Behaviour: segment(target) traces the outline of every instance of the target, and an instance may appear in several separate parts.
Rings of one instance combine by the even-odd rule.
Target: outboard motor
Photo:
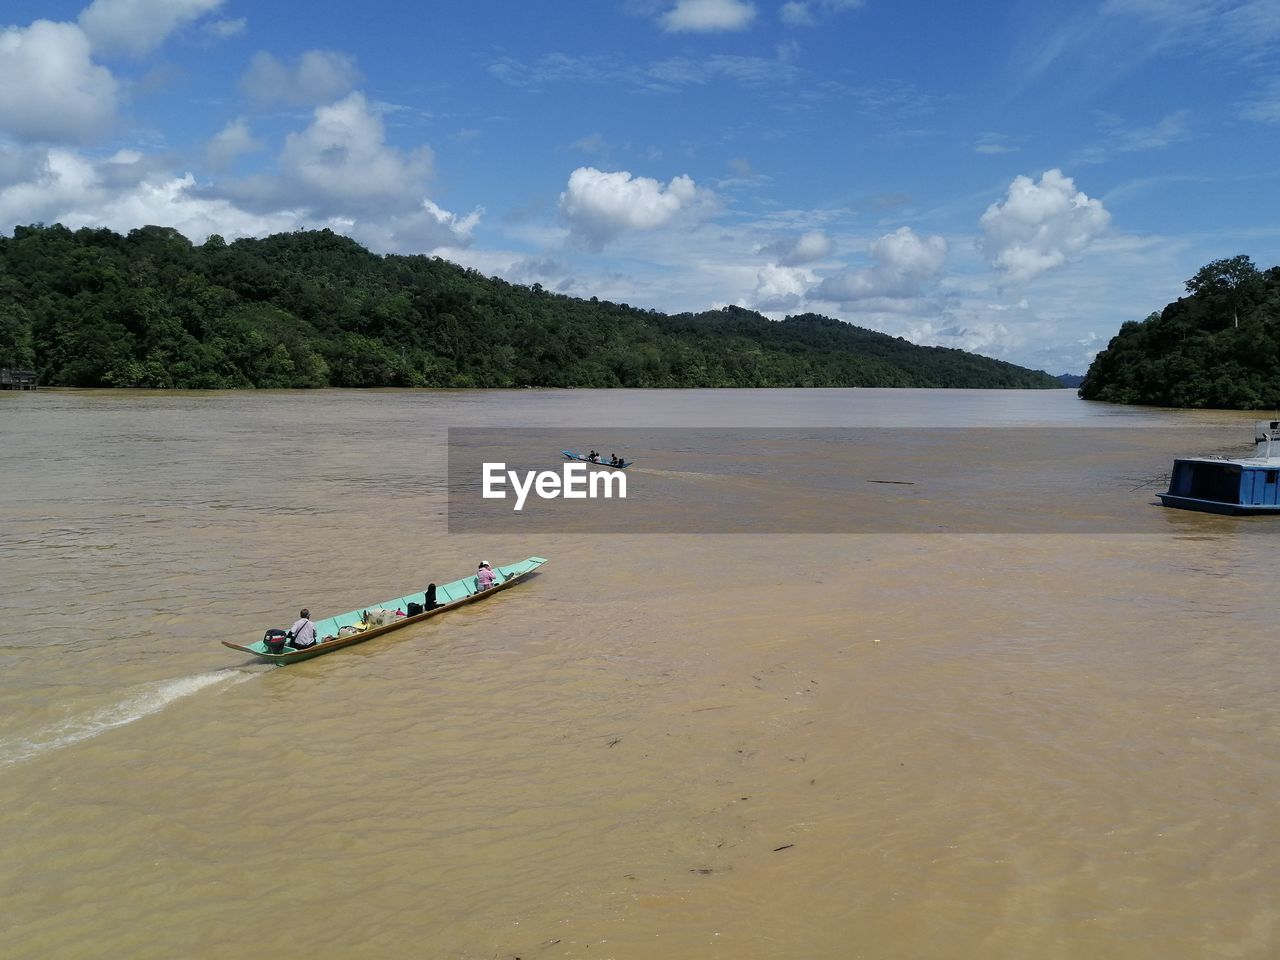
[[[288,636],[286,631],[278,629],[270,629],[265,632],[263,639],[263,643],[266,647],[268,652],[274,654],[278,654],[283,652]]]

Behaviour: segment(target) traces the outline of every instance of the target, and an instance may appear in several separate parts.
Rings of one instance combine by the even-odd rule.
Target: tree
[[[1114,402],[1155,404],[1186,407],[1271,408],[1280,400],[1280,379],[1275,371],[1280,354],[1280,268],[1260,273],[1246,255],[1210,262],[1185,284],[1189,294],[1140,322],[1126,322],[1107,348],[1096,356],[1078,392],[1082,398]]]
[[[1194,277],[1186,281],[1185,288],[1190,295],[1197,295],[1236,290],[1256,282],[1260,276],[1250,257],[1242,254],[1232,258],[1213,261],[1199,270]]]
[[[98,386],[112,384],[184,387],[416,386],[788,386],[795,385],[1056,387],[1049,375],[955,350],[921,347],[827,317],[806,315],[777,322],[739,306],[674,316],[596,298],[582,299],[509,283],[429,256],[378,256],[328,229],[232,241],[213,235],[197,247],[172,228],[148,225],[121,236],[108,230],[35,225],[16,228],[12,239],[0,237],[0,357],[34,363],[46,383]]]

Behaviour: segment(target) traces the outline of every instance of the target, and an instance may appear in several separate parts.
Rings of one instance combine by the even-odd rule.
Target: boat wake
[[[157,713],[172,703],[215,685],[240,683],[256,674],[234,670],[224,670],[188,677],[143,684],[119,703],[51,724],[31,734],[0,739],[0,768],[26,761]]]
[[[693,471],[679,471],[656,468],[635,468],[633,473],[665,477],[681,480],[706,480],[723,482],[734,478],[731,474]]]

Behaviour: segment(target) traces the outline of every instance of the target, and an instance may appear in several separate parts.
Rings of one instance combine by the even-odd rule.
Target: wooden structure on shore
[[[0,368],[0,389],[33,390],[38,387],[38,376],[36,371],[5,368]]]

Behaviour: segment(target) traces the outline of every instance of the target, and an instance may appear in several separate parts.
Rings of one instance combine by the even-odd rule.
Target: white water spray
[[[214,685],[239,683],[255,675],[230,669],[177,679],[153,682],[139,686],[119,703],[49,725],[31,734],[0,739],[0,768],[31,759],[51,751],[85,740],[156,713],[175,702]]]

